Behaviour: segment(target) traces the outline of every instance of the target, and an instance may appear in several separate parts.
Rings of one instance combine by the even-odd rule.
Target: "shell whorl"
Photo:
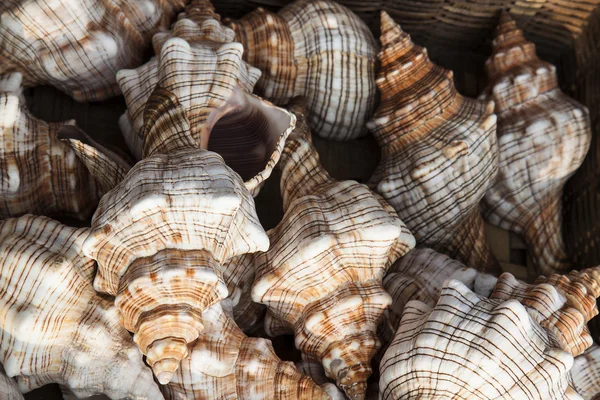
[[[315,1],[298,0],[288,5],[275,14],[260,8],[237,21],[225,21],[236,33],[236,39],[244,45],[244,59],[261,70],[263,74],[256,87],[258,93],[277,104],[286,104],[295,96],[307,97],[308,120],[313,131],[322,137],[340,140],[352,139],[366,134],[365,123],[372,114],[375,104],[375,70],[377,43],[363,21],[346,8],[332,1],[323,0]]]
[[[573,387],[585,400],[596,400],[600,394],[600,347],[594,343],[587,351],[575,358],[573,367],[570,371],[570,376]]]
[[[163,399],[150,371],[142,361],[142,355],[132,341],[128,332],[120,326],[118,310],[109,301],[95,293],[92,286],[96,263],[82,254],[81,248],[89,230],[70,228],[48,218],[28,215],[17,219],[10,219],[0,222],[0,250],[3,254],[0,267],[0,358],[9,376],[16,376],[21,391],[26,392],[46,384],[54,382],[68,386],[78,397],[85,397],[104,392],[112,398],[142,397],[156,400]]]
[[[498,175],[483,199],[484,216],[491,224],[522,234],[532,255],[531,259],[536,274],[569,271],[572,267],[566,252],[561,232],[562,216],[562,190],[566,181],[582,163],[590,145],[591,131],[588,111],[584,106],[569,98],[558,88],[555,67],[537,58],[534,44],[527,41],[510,16],[504,13],[497,29],[493,52],[486,65],[489,77],[489,85],[484,93],[495,102],[495,111],[498,116],[498,134],[499,160]]]
[[[502,302],[479,297],[458,281],[450,279],[441,292],[440,299],[433,308],[418,301],[410,302],[405,308],[399,330],[384,356],[380,366],[380,399],[448,399],[452,398],[479,399],[525,399],[548,400],[582,399],[568,384],[568,372],[573,364],[573,357],[560,349],[552,347],[544,329],[531,318],[523,305],[515,300]]]
[[[382,159],[369,184],[391,204],[415,236],[418,244],[433,248],[465,263],[470,267],[491,272],[499,271],[499,265],[492,254],[485,238],[479,204],[497,171],[496,117],[493,113],[493,102],[487,103],[463,97],[456,91],[451,72],[432,63],[428,58],[426,49],[415,45],[410,38],[384,11],[381,17],[381,32],[382,48],[380,53],[381,69],[377,83],[382,94],[381,104],[368,125],[381,147]]]

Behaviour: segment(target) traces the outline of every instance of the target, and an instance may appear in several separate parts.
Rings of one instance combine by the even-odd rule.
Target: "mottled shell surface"
[[[307,100],[308,122],[314,132],[324,138],[342,140],[354,139],[367,133],[365,123],[372,115],[376,99],[375,71],[377,43],[365,23],[348,9],[332,1],[324,0],[298,0],[288,5],[275,14],[260,8],[237,21],[227,23],[236,33],[235,40],[241,42],[245,49],[244,60],[261,70],[263,74],[256,87],[256,93],[277,104],[286,105],[294,96],[304,96]]]
[[[578,393],[586,400],[595,400],[599,398],[600,394],[600,347],[594,343],[589,349],[579,356],[575,358],[573,366],[570,371],[571,384]]]
[[[52,382],[68,386],[79,398],[104,393],[113,399],[149,399],[159,400],[163,398],[153,379],[151,370],[143,363],[142,356],[129,334],[119,323],[119,313],[112,303],[94,291],[92,281],[95,270],[95,261],[84,256],[81,247],[88,233],[87,229],[70,228],[48,218],[27,215],[17,219],[10,219],[0,222],[0,252],[3,256],[0,262],[0,359],[8,375],[16,378],[21,391],[26,392]]]
[[[558,87],[555,67],[537,58],[534,44],[525,39],[522,32],[508,14],[503,14],[497,29],[493,45],[493,53],[486,64],[489,81],[486,96],[495,101],[495,111],[498,117],[499,174],[483,199],[484,216],[490,223],[523,235],[531,253],[535,276],[570,270],[571,266],[566,253],[561,233],[563,185],[583,161],[589,147],[591,136],[589,115],[586,108],[564,94]]]
[[[459,281],[450,280],[442,290],[439,301],[433,308],[419,301],[413,301],[406,305],[399,330],[384,356],[380,366],[380,399],[524,399],[551,400],[582,399],[568,384],[568,372],[573,364],[573,357],[561,349],[550,346],[546,331],[530,317],[525,307],[516,300],[502,302],[481,297],[472,292]]]
[[[93,101],[102,100],[120,93],[115,76],[120,69],[136,67],[142,63],[144,54],[150,46],[152,35],[162,29],[167,29],[174,14],[185,6],[185,0],[32,0],[4,0],[0,6],[0,74],[22,72],[26,86],[49,84],[68,94],[79,101]]]
[[[257,399],[292,400],[330,399],[329,395],[308,377],[301,375],[291,362],[283,362],[277,357],[269,340],[258,338],[249,338],[238,328],[228,312],[223,310],[221,303],[214,305],[203,313],[205,328],[190,350],[190,355],[182,361],[181,367],[168,385],[161,387],[166,399],[175,400],[185,399],[190,400],[212,399],[251,400]]]
[[[22,400],[24,399],[18,388],[18,387],[14,379],[7,377],[4,370],[0,364],[0,400]]]
[[[493,104],[462,97],[455,89],[452,73],[432,63],[428,58],[426,49],[415,45],[410,38],[384,11],[381,22],[381,35],[382,49],[379,55],[381,69],[377,83],[383,99],[374,117],[368,125],[381,148],[382,158],[369,184],[391,204],[416,238],[419,245],[430,247],[464,263],[469,267],[490,272],[499,272],[499,265],[492,254],[485,238],[483,219],[480,214],[479,204],[497,171],[497,148]]]
[[[392,299],[382,286],[382,278],[390,265],[414,246],[414,238],[390,206],[365,186],[353,181],[338,182],[331,178],[321,165],[315,148],[303,132],[308,131],[302,111],[295,106],[291,108],[298,118],[298,128],[289,138],[283,153],[281,187],[285,213],[280,225],[268,232],[271,244],[267,252],[256,254],[256,277],[252,292],[252,299],[268,306],[269,315],[295,333],[295,344],[308,358],[322,362],[328,376],[353,399],[364,399],[367,378],[371,373],[370,361],[380,345],[375,331],[384,309],[390,305]],[[268,320],[265,327],[269,334]]]

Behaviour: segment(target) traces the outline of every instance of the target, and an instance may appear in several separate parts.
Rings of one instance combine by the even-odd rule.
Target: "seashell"
[[[391,299],[382,286],[382,278],[389,266],[414,246],[414,239],[389,205],[365,186],[353,181],[338,182],[331,178],[321,165],[316,149],[303,133],[308,131],[302,110],[297,104],[292,104],[289,109],[296,114],[298,128],[288,139],[282,155],[281,189],[285,213],[280,224],[268,232],[271,243],[269,251],[255,254],[256,276],[252,292],[252,299],[267,306],[269,311],[265,325],[268,334],[269,317],[273,317],[295,333],[295,345],[310,360],[318,360],[323,364],[327,376],[335,381],[351,399],[364,399],[367,378],[371,373],[370,361],[380,345],[375,332],[383,310],[390,305]]]
[[[121,165],[113,164],[113,170],[90,170],[87,163],[78,157],[87,149],[87,145],[77,139],[62,141],[61,131],[78,130],[72,121],[61,123],[47,123],[32,116],[27,109],[21,93],[22,77],[20,73],[13,73],[0,77],[0,218],[16,217],[28,213],[73,217],[82,220],[87,219],[93,212],[101,196],[108,190],[103,183],[111,175],[124,174],[129,167],[125,162]],[[96,163],[101,154],[89,154],[90,163]],[[80,131],[82,139],[87,136]]]
[[[594,343],[591,347],[582,354],[574,359],[574,363],[572,368],[570,371],[570,376],[573,388],[586,400],[592,400],[597,399],[600,394],[600,347]]]
[[[575,356],[580,354],[592,345],[592,338],[587,327],[588,321],[598,314],[596,299],[600,294],[600,266],[579,271],[573,271],[566,275],[560,275],[554,274],[549,277],[540,277],[533,286],[517,280],[509,273],[505,273],[500,276],[489,298],[505,300],[515,299],[525,305],[532,318],[548,331],[548,335],[553,347],[559,347]]]
[[[487,103],[463,97],[455,89],[452,73],[432,63],[427,56],[427,50],[414,44],[410,37],[383,11],[381,21],[381,35],[382,49],[380,53],[381,69],[377,83],[383,97],[374,118],[367,124],[381,148],[382,158],[369,184],[391,204],[414,235],[419,245],[430,247],[464,263],[469,267],[488,272],[500,272],[499,265],[493,256],[485,238],[483,219],[480,214],[479,203],[497,171],[497,153],[495,129],[496,118],[493,113],[493,102]]]
[[[501,301],[488,299],[478,296],[457,280],[450,280],[441,291],[439,300],[433,308],[420,301],[412,301],[406,305],[400,326],[380,365],[380,399],[515,399],[560,400],[581,398],[568,384],[568,372],[573,364],[573,357],[569,353],[551,346],[545,330],[529,315],[525,307],[516,300]]]
[[[163,399],[158,386],[154,383],[151,371],[143,362],[141,354],[132,341],[128,332],[119,325],[119,313],[109,300],[96,294],[91,286],[96,263],[82,254],[81,248],[89,229],[77,229],[65,226],[48,218],[27,215],[17,219],[10,219],[0,222],[0,298],[0,359],[9,377],[16,377],[21,392],[27,392],[46,384],[54,382],[67,386],[80,398],[103,393],[114,399],[130,398]]]
[[[276,355],[270,342],[265,339],[247,337],[234,323],[229,313],[223,310],[222,303],[216,303],[202,314],[205,328],[190,350],[190,356],[183,360],[180,367],[169,384],[161,387],[166,399],[176,400],[183,399],[276,399],[281,400],[290,399],[330,399],[329,395],[309,378],[301,375],[291,362],[283,362]]]
[[[16,382],[12,379],[7,377],[3,368],[0,364],[0,400],[24,400],[24,398],[18,389]]]
[[[445,282],[449,279],[459,280],[472,291],[481,296],[488,297],[491,293],[497,280],[494,276],[467,267],[461,263],[431,249],[425,248],[416,248],[395,262],[389,269],[383,281],[384,288],[392,296],[392,305],[384,312],[382,321],[378,330],[378,335],[383,345],[379,354],[383,354],[397,331],[405,306],[409,301],[418,300],[430,307],[434,307],[438,300]]]
[[[0,6],[0,74],[19,72],[23,74],[25,86],[48,84],[68,94],[78,101],[96,101],[120,94],[115,77],[118,70],[132,68],[141,64],[153,34],[160,30],[167,28],[176,12],[184,7],[186,0],[121,0],[115,1],[93,0],[5,0]]]
[[[263,74],[255,89],[259,95],[277,104],[288,104],[293,97],[302,96],[307,98],[308,120],[312,130],[324,138],[340,140],[353,139],[366,134],[365,123],[372,115],[376,99],[375,71],[377,43],[365,23],[348,9],[332,1],[324,0],[296,0],[275,14],[259,8],[238,21],[225,21],[235,32],[235,39],[244,46],[244,60],[261,70]]]
[[[588,109],[562,93],[557,84],[556,67],[537,58],[534,44],[526,40],[508,13],[504,13],[497,28],[492,55],[485,64],[490,82],[484,94],[495,101],[495,111],[498,117],[499,173],[484,198],[484,216],[490,223],[522,235],[528,246],[536,275],[572,270],[561,235],[562,210],[562,190],[566,181],[582,163],[590,145],[591,133]]]
[[[331,397],[332,400],[346,400],[344,393],[333,384],[330,381],[326,376],[322,365],[318,362],[302,360],[294,364],[300,373],[309,377],[317,384],[321,386]]]

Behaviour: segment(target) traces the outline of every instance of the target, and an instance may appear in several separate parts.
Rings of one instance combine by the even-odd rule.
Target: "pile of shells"
[[[0,368],[0,399],[23,399],[22,394],[55,382],[68,400],[102,394],[112,399],[164,400],[209,399],[592,399],[600,395],[600,351],[586,325],[598,312],[596,300],[600,295],[600,267],[578,271],[569,261],[561,237],[561,187],[583,161],[592,138],[588,111],[558,89],[555,67],[538,59],[534,47],[505,12],[500,18],[487,68],[490,83],[480,99],[467,98],[456,91],[452,72],[437,65],[388,14],[382,12],[380,45],[356,14],[330,0],[297,0],[275,14],[259,8],[240,20],[221,19],[209,0],[6,0],[0,7]],[[31,115],[22,90],[40,84],[49,84],[82,102],[123,95],[127,108],[118,122],[127,148],[105,145],[78,128],[75,121],[48,123]],[[381,149],[381,160],[368,184],[332,178],[322,164],[312,136],[338,141],[354,139],[371,132]],[[484,235],[484,220],[523,235],[532,253],[532,284],[501,270]],[[278,179],[284,215],[274,228],[266,232],[258,218],[254,199],[268,179]],[[278,335],[292,335],[296,353],[269,340]]]

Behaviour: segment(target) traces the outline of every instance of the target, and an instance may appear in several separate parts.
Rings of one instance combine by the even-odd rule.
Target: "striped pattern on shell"
[[[381,26],[382,49],[380,53],[381,69],[377,83],[382,95],[382,100],[374,118],[367,124],[381,147],[382,158],[369,184],[391,204],[414,235],[419,245],[430,247],[464,263],[469,267],[490,272],[499,272],[499,265],[493,256],[485,238],[483,221],[479,209],[479,204],[497,171],[497,147],[495,131],[496,118],[493,112],[493,102],[486,103],[463,97],[456,91],[451,72],[443,69],[429,61],[426,49],[415,45],[410,37],[383,11]]]
[[[572,385],[579,394],[586,400],[595,400],[600,398],[600,347],[594,343],[592,346],[581,355],[575,358],[573,366],[570,372],[570,376]]]
[[[495,102],[498,119],[499,173],[484,198],[484,216],[490,223],[523,235],[530,251],[535,275],[566,271],[572,268],[565,249],[561,233],[562,211],[562,191],[565,183],[583,161],[588,150],[591,138],[589,114],[586,108],[561,92],[558,86],[555,67],[537,58],[534,44],[527,41],[510,16],[505,13],[500,20],[493,45],[493,53],[486,63],[489,80],[486,96]]]
[[[307,100],[308,121],[313,131],[324,138],[342,140],[354,139],[367,133],[365,123],[371,117],[376,101],[375,71],[377,43],[365,23],[348,9],[332,1],[324,0],[297,0],[275,14],[260,8],[239,20],[225,22],[236,32],[235,39],[244,45],[244,60],[261,70],[263,74],[256,87],[257,93],[279,105],[287,104],[294,96],[304,96]]]
[[[24,400],[24,398],[20,392],[15,381],[12,379],[7,377],[3,368],[0,364],[0,400]]]
[[[285,400],[308,400],[315,399],[330,400],[329,395],[308,377],[301,375],[291,362],[283,362],[276,355],[270,342],[265,339],[247,337],[234,323],[229,312],[223,310],[221,303],[217,303],[203,313],[205,328],[190,350],[190,356],[183,360],[181,366],[169,384],[161,388],[167,400],[194,399],[232,399],[247,400],[262,399]]]
[[[84,252],[98,262],[98,270],[94,284],[96,290],[117,296],[115,302],[122,314],[122,326],[135,333],[134,340],[146,356],[159,380],[165,384],[187,353],[186,343],[192,343],[202,330],[202,311],[229,295],[220,267],[232,257],[267,249],[270,242],[256,216],[254,202],[238,175],[229,168],[218,154],[200,148],[150,156],[137,163],[118,186],[103,197],[92,221],[93,231],[85,243]]]
[[[383,310],[390,305],[391,299],[382,286],[382,278],[390,265],[414,246],[414,238],[389,205],[365,186],[353,181],[334,181],[320,164],[317,151],[307,138],[299,133],[306,129],[303,113],[294,106],[290,109],[297,115],[299,129],[290,136],[283,153],[281,187],[285,213],[280,225],[268,232],[271,244],[267,252],[255,254],[256,276],[251,299],[266,305],[271,315],[294,330],[296,347],[311,359],[321,361],[328,377],[335,380],[351,399],[364,399],[367,378],[371,373],[370,361],[380,345],[375,332]]]
[[[151,370],[142,362],[142,355],[132,341],[128,332],[119,325],[119,312],[110,302],[96,293],[91,285],[96,266],[93,260],[84,256],[81,247],[88,233],[87,229],[70,228],[48,218],[28,215],[17,219],[10,219],[0,222],[0,298],[0,361],[4,366],[8,376],[16,377],[21,391],[26,392],[52,382],[68,386],[79,398],[104,393],[114,399],[131,397],[161,400],[162,396],[152,377]]]
[[[0,6],[0,74],[22,72],[26,86],[49,84],[68,94],[79,101],[97,101],[120,94],[115,75],[120,69],[137,67],[143,60],[144,52],[149,48],[152,35],[158,31],[168,27],[171,19],[185,4],[184,0],[4,0]]]
[[[433,308],[419,301],[413,301],[406,305],[399,330],[384,356],[380,366],[380,399],[486,399],[583,400],[568,384],[568,372],[573,364],[573,358],[569,353],[551,346],[545,330],[531,318],[525,307],[515,300],[501,301],[483,298],[472,292],[459,281],[450,280],[441,291],[440,299]]]
[[[74,125],[74,120],[63,123],[47,123],[32,116],[26,108],[25,101],[21,94],[21,74],[15,73],[0,77],[0,218],[16,217],[28,213],[62,217],[71,217],[84,220],[90,217],[104,191],[101,184],[92,175],[78,157],[77,152],[70,148],[70,143],[62,142],[58,136],[60,130],[68,125]]]

